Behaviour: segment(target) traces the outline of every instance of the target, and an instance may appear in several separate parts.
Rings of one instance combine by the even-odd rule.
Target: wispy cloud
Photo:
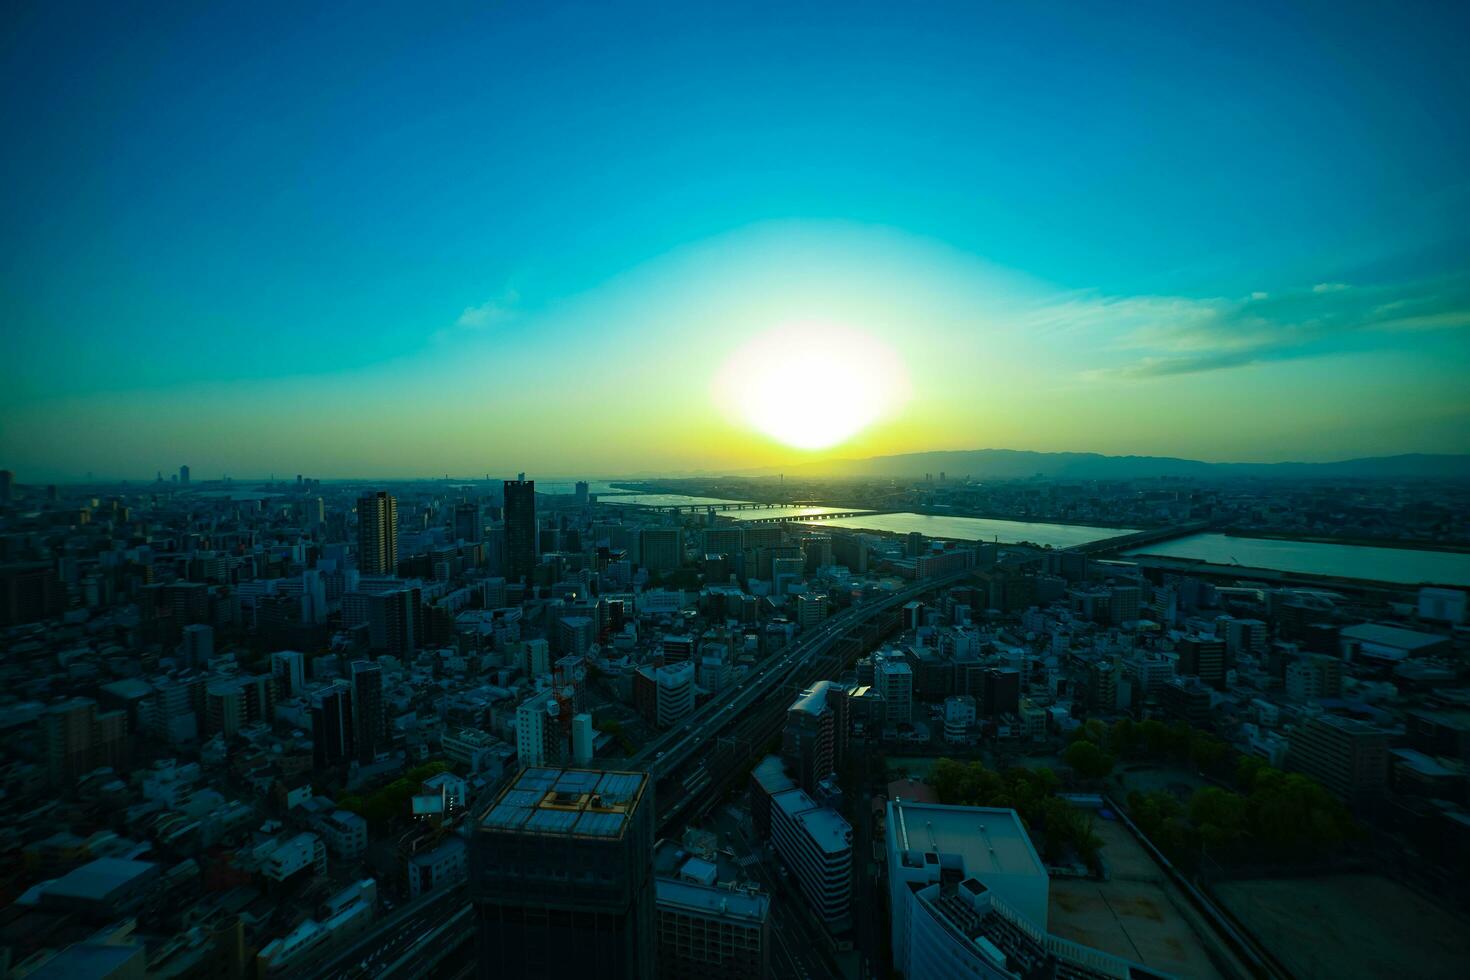
[[[1024,318],[1027,329],[1064,330],[1090,334],[1108,349],[1134,357],[1130,363],[1091,370],[1085,376],[1095,379],[1164,377],[1244,367],[1267,362],[1322,356],[1342,350],[1350,338],[1379,335],[1384,346],[1393,344],[1392,333],[1470,329],[1470,276],[1417,282],[1362,285],[1328,282],[1294,290],[1252,293],[1243,298],[1124,297],[1072,294],[1028,312]]]
[[[481,330],[501,325],[516,317],[519,294],[513,289],[506,289],[499,298],[488,301],[478,306],[466,307],[457,320],[455,326],[462,329]]]

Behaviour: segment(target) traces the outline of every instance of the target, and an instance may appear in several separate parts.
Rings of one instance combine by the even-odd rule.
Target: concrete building
[[[670,728],[694,710],[695,664],[687,661],[658,668],[654,673],[656,701],[655,724],[661,728]]]
[[[912,721],[913,673],[908,663],[898,659],[887,659],[875,670],[875,684],[886,706],[886,722],[891,723],[908,723]]]
[[[504,568],[506,578],[512,582],[530,582],[539,559],[540,550],[534,482],[525,480],[522,473],[520,479],[503,483],[505,528],[505,545]]]
[[[849,824],[833,810],[819,806],[806,792],[798,788],[776,794],[771,801],[771,838],[777,852],[797,883],[812,912],[833,932],[843,931],[850,922],[852,890],[852,830]]]
[[[352,688],[345,682],[336,682],[315,694],[312,699],[311,708],[314,761],[316,768],[321,769],[347,762],[354,755],[355,743],[352,703]]]
[[[305,692],[305,655],[299,651],[285,650],[271,653],[270,658],[271,675],[276,681],[281,697],[285,698],[294,697]]]
[[[947,744],[964,744],[974,741],[974,728],[977,717],[976,702],[974,697],[969,695],[953,695],[944,700],[944,739]]]
[[[352,691],[353,733],[358,761],[364,764],[372,764],[380,751],[386,750],[386,717],[384,705],[382,671],[377,663],[367,660],[352,661],[350,668]]]
[[[1341,799],[1353,803],[1367,802],[1385,790],[1388,778],[1388,749],[1389,733],[1359,720],[1321,713],[1304,721],[1290,735],[1289,767],[1315,779]]]
[[[810,793],[816,793],[818,783],[834,772],[838,765],[836,741],[837,714],[833,704],[834,700],[845,704],[845,692],[831,681],[819,681],[799,696],[788,709],[782,736],[782,758],[800,787]],[[837,696],[832,696],[835,687]]]
[[[583,712],[572,716],[572,761],[574,765],[585,765],[591,761],[595,753],[595,741],[596,735],[591,714]]]
[[[769,919],[770,899],[764,895],[747,893],[676,878],[656,877],[655,888],[658,941],[658,977],[662,980],[759,980],[769,976]]]
[[[894,967],[911,977],[910,935],[918,893],[930,885],[975,878],[1039,931],[1047,928],[1049,889],[1048,875],[1015,810],[913,803],[894,798],[886,806],[885,841]],[[922,960],[922,943],[917,951]]]
[[[644,528],[639,533],[640,564],[651,573],[660,574],[678,569],[683,563],[683,549],[682,528]]]
[[[558,719],[560,708],[553,691],[546,690],[523,701],[516,709],[516,742],[518,761],[521,766],[535,767],[561,763],[561,758]]]
[[[407,876],[410,898],[414,898],[465,880],[468,869],[468,848],[464,838],[457,835],[445,836],[435,847],[415,853],[407,858]]]
[[[476,915],[478,975],[485,978],[572,976],[641,980],[655,975],[657,941],[652,856],[655,812],[652,783],[646,774],[533,768],[522,771],[500,794],[485,817],[473,828],[470,845],[470,889]]]
[[[379,491],[359,497],[357,503],[358,528],[357,533],[357,559],[359,572],[366,575],[396,575],[398,556],[398,519],[396,498],[387,492]]]

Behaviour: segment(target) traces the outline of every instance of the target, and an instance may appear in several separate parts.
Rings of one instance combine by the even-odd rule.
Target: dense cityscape
[[[1398,553],[1458,560],[1458,579],[1418,584],[1379,580],[1371,547],[1351,573],[1275,571],[1153,553],[1249,516],[1292,527],[1321,522],[1323,500],[1351,501],[1359,529],[1411,534],[1424,526],[1423,495],[1463,493],[1450,485],[1026,481],[986,483],[938,473],[910,481],[745,479],[603,482],[476,478],[370,484],[315,479],[200,480],[185,466],[150,483],[38,485],[0,474],[7,975],[17,977],[410,977],[599,975],[686,977],[1220,977],[1337,975],[1349,958],[1422,976],[1452,976],[1463,962],[1470,750],[1465,551]],[[1304,947],[1292,938],[1307,914],[1342,936],[1339,948]],[[948,536],[861,526],[950,520]],[[1432,530],[1444,541],[1464,535],[1463,509]]]

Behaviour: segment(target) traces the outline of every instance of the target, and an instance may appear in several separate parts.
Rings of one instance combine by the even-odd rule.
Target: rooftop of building
[[[827,709],[827,699],[830,689],[834,686],[833,682],[826,680],[820,680],[806,690],[793,702],[788,710],[817,715]]]
[[[117,858],[105,857],[96,859],[47,884],[45,888],[47,895],[52,897],[93,901],[104,901],[116,891],[137,881],[159,873],[159,867],[156,863]]]
[[[792,789],[772,796],[772,803],[801,825],[814,842],[826,853],[840,853],[851,848],[852,832],[850,824],[835,811],[818,805],[806,792],[800,789]]]
[[[1011,809],[961,806],[893,800],[889,807],[888,825],[906,866],[918,867],[925,863],[938,863],[937,855],[954,855],[963,859],[965,874],[983,879],[988,875],[1035,875],[1045,877],[1046,871],[1015,811]]]
[[[639,772],[614,772],[540,767],[525,769],[500,795],[479,826],[482,831],[581,837],[617,838],[622,836],[641,800],[648,782],[648,774]]]
[[[748,920],[751,925],[765,922],[769,914],[770,898],[763,894],[754,894],[658,876],[655,880],[656,901],[661,906],[677,907],[702,914]]]
[[[1343,628],[1338,635],[1354,640],[1411,651],[1435,646],[1447,642],[1446,638],[1437,634],[1427,633],[1376,623],[1365,623]]]

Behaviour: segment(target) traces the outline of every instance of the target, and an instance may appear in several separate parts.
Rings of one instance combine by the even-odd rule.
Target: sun
[[[721,409],[733,419],[791,447],[810,451],[830,448],[848,440],[897,408],[908,396],[906,369],[896,352],[867,333],[831,324],[802,322],[771,329],[740,348],[715,377],[714,396]]]

